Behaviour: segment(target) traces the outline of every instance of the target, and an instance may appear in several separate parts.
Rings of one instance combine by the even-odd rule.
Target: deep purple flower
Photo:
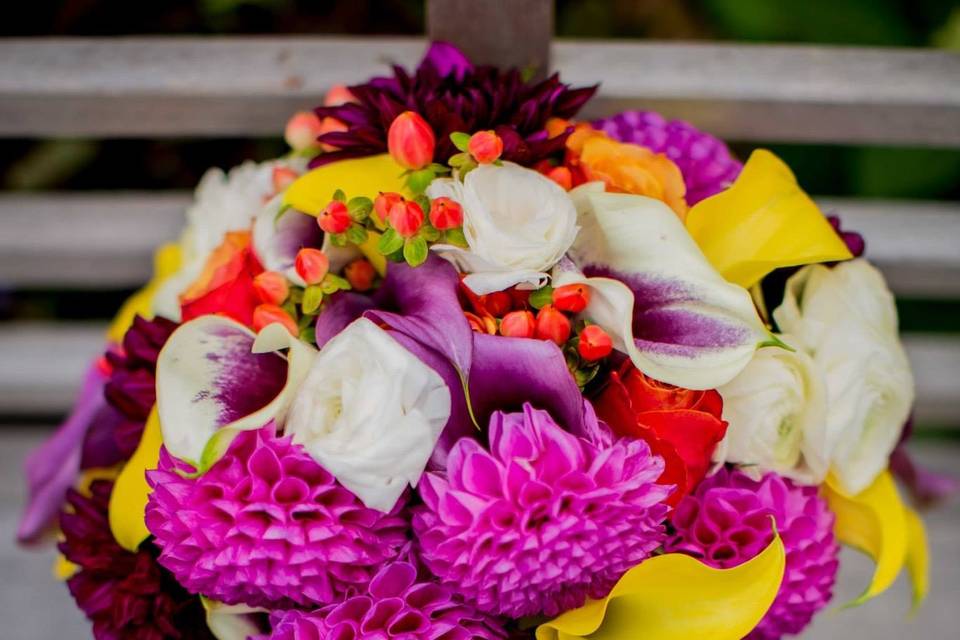
[[[210,470],[196,478],[184,478],[179,472],[188,468],[162,450],[158,469],[147,473],[152,490],[146,512],[146,523],[161,551],[159,562],[171,571],[186,588],[223,602],[270,608],[323,605],[334,602],[358,588],[363,588],[383,565],[397,557],[408,542],[408,524],[402,516],[403,500],[388,514],[367,508],[290,438],[275,437],[272,424],[263,429],[239,433],[226,454]]]
[[[70,509],[62,513],[60,521],[64,539],[58,546],[66,559],[78,566],[77,572],[67,580],[68,588],[79,606],[93,623],[93,635],[98,640],[124,640],[131,637],[140,640],[160,640],[173,639],[196,640],[213,638],[204,621],[204,612],[199,598],[188,593],[156,560],[156,549],[148,543],[134,554],[124,549],[112,538],[108,521],[108,506],[112,482],[100,480],[91,484],[89,498],[71,489],[67,497]]]
[[[464,603],[448,588],[431,581],[418,580],[416,568],[408,562],[396,562],[385,567],[375,576],[365,592],[311,613],[293,611],[276,615],[271,640],[290,640],[325,639],[348,640],[402,638],[406,640],[480,640],[506,637],[506,632],[496,620]]]
[[[866,249],[866,245],[865,240],[859,232],[843,229],[841,219],[837,214],[827,215],[827,219],[833,228],[845,243],[848,249],[855,258],[863,255]]]
[[[336,106],[316,108],[316,113],[322,117],[333,117],[345,123],[349,129],[322,135],[319,140],[340,150],[322,154],[312,162],[316,166],[342,159],[384,153],[387,149],[387,130],[394,119],[402,112],[412,110],[424,117],[434,130],[437,143],[433,160],[444,162],[457,151],[448,137],[450,133],[494,129],[504,141],[503,159],[529,166],[549,155],[563,150],[566,134],[547,140],[544,126],[551,117],[571,119],[596,91],[596,87],[572,89],[561,82],[556,74],[541,82],[526,82],[517,69],[503,71],[491,66],[472,66],[451,44],[434,43],[413,75],[395,65],[393,77],[375,78],[364,84],[348,87],[358,102]]]
[[[593,125],[607,133],[616,140],[641,145],[655,152],[663,153],[677,165],[683,175],[687,190],[686,199],[691,206],[703,199],[715,194],[729,186],[737,177],[743,165],[731,154],[724,141],[699,130],[689,123],[677,120],[669,121],[656,112],[642,111],[627,111],[608,118],[595,121]]]
[[[834,516],[815,486],[801,486],[770,472],[757,482],[740,471],[722,470],[704,480],[695,491],[680,502],[671,519],[677,533],[664,546],[668,552],[687,553],[714,567],[727,568],[738,565],[758,555],[773,540],[772,517],[786,548],[786,568],[780,590],[773,604],[757,627],[746,637],[750,640],[775,640],[785,635],[799,633],[830,600],[838,568],[839,547],[833,534]]]
[[[450,453],[446,473],[427,473],[419,486],[424,505],[416,510],[413,523],[424,563],[441,581],[483,611],[515,618],[531,615],[554,615],[582,605],[587,597],[604,597],[623,573],[649,556],[665,539],[666,498],[671,488],[655,483],[664,469],[662,459],[651,454],[645,441],[622,439],[604,447],[564,431],[547,413],[526,406],[521,414],[496,413],[489,423],[489,452],[473,439],[461,439]]]

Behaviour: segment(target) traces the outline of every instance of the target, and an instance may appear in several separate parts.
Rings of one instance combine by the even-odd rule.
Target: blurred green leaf
[[[851,187],[854,193],[864,197],[911,198],[942,198],[952,195],[960,182],[960,151],[947,149],[923,149],[864,148],[856,150],[851,168]]]

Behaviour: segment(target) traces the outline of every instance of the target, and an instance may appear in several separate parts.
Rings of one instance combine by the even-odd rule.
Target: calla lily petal
[[[907,523],[905,511],[892,477],[888,471],[883,471],[866,490],[854,496],[844,493],[832,476],[828,477],[824,492],[829,505],[836,516],[835,532],[838,540],[867,554],[877,563],[871,583],[862,595],[847,606],[857,606],[880,594],[892,585],[904,565],[907,552]]]
[[[913,588],[913,608],[915,612],[925,599],[929,591],[929,545],[925,527],[923,521],[917,512],[908,507],[904,509],[907,531],[907,540],[906,563],[907,569],[910,575]]]
[[[404,192],[403,168],[388,154],[382,154],[362,158],[337,161],[314,169],[297,179],[284,194],[283,205],[313,216],[318,215],[330,202],[336,190],[341,189],[348,198],[363,196],[373,199],[381,192]]]
[[[142,288],[127,299],[113,319],[107,331],[107,337],[111,342],[120,343],[137,315],[150,319],[156,314],[175,320],[179,318],[179,306],[170,309],[164,308],[156,308],[155,299],[163,284],[177,272],[181,265],[181,251],[179,245],[174,243],[168,243],[158,248],[154,255],[154,271],[151,280]]]
[[[760,148],[752,153],[739,176],[730,188],[700,202],[689,211],[686,220],[687,229],[709,260],[724,278],[745,288],[751,287],[776,268],[850,259],[852,255],[845,244],[813,201],[799,186],[794,175],[786,164],[771,152]]]
[[[264,206],[254,221],[252,232],[252,241],[255,254],[265,269],[282,273],[292,282],[299,286],[307,285],[294,269],[296,256],[300,249],[306,247],[319,247],[324,239],[315,217],[300,212],[295,209],[289,208],[281,213],[282,197],[277,196]],[[351,258],[342,259],[340,255],[327,250],[332,272],[338,272]],[[352,253],[349,249],[343,247],[342,251]]]
[[[625,573],[605,599],[589,601],[582,607],[568,611],[537,628],[536,640],[571,640],[588,637],[592,640],[674,640],[678,638],[697,638],[703,640],[741,640],[759,623],[775,599],[783,578],[785,566],[785,548],[779,536],[775,536],[765,550],[747,562],[726,570],[714,569],[687,555],[672,553],[650,558]]]
[[[260,637],[261,631],[254,618],[254,614],[264,611],[263,610],[243,605],[229,605],[201,596],[200,597],[205,612],[207,627],[217,640],[246,640],[251,637]]]
[[[117,478],[110,497],[108,515],[111,532],[122,548],[135,553],[140,544],[150,535],[144,521],[144,514],[150,491],[146,478],[146,471],[157,467],[161,447],[163,443],[159,415],[155,406],[147,420],[139,445]]]
[[[165,445],[172,455],[190,463],[202,472],[220,457],[236,431],[260,428],[272,420],[281,424],[294,394],[316,354],[315,349],[294,338],[278,323],[265,327],[258,336],[244,326],[226,317],[210,315],[198,318],[183,325],[172,334],[159,356],[157,364],[157,403]],[[290,349],[286,357],[274,352],[284,348]]]
[[[591,183],[572,191],[582,229],[570,254],[586,276],[561,261],[554,273],[554,286],[581,282],[590,287],[592,295],[583,317],[603,327],[612,336],[615,348],[628,354],[636,367],[655,379],[689,389],[712,389],[732,380],[748,363],[759,345],[770,339],[747,290],[724,280],[711,266],[672,210],[660,201],[642,196],[604,192]]]

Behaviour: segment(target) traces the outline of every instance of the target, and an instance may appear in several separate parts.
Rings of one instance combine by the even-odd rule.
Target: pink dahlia
[[[188,589],[227,603],[273,608],[321,605],[336,601],[352,590],[363,588],[385,563],[395,558],[408,542],[408,524],[401,515],[403,504],[401,500],[388,515],[367,507],[289,438],[276,438],[270,425],[261,430],[240,433],[222,459],[200,477],[189,479],[176,472],[190,469],[162,450],[158,470],[148,472],[148,481],[153,490],[146,511],[146,523],[161,551],[159,560]]]
[[[669,121],[656,112],[640,111],[628,111],[593,123],[595,127],[604,131],[619,141],[637,144],[666,155],[677,165],[683,175],[687,190],[686,200],[691,205],[728,187],[737,177],[743,165],[731,154],[724,141],[699,130],[689,123],[677,120]]]
[[[751,640],[772,640],[800,632],[830,600],[838,568],[838,547],[833,534],[834,517],[815,487],[798,485],[771,472],[757,482],[741,472],[723,470],[704,480],[695,491],[680,502],[671,519],[677,533],[664,545],[668,552],[680,552],[692,555],[717,568],[729,568],[753,558],[769,544],[773,535],[769,518],[774,518],[787,552],[785,576],[777,597],[764,618],[747,638]]]
[[[504,638],[507,634],[497,620],[463,603],[448,588],[432,582],[417,581],[417,571],[411,563],[397,562],[386,566],[378,572],[365,592],[311,613],[290,611],[276,617],[270,640],[334,639],[339,640],[377,640],[391,638],[402,638],[406,640],[472,640]]]
[[[666,499],[671,487],[655,484],[664,467],[662,459],[653,455],[644,441],[623,439],[604,446],[564,431],[547,413],[526,405],[522,413],[494,413],[489,426],[490,451],[471,438],[460,439],[449,454],[446,474],[429,473],[421,480],[420,491],[424,504],[415,514],[413,524],[420,543],[422,560],[437,577],[484,612],[512,617],[543,614],[551,616],[583,604],[587,596],[603,597],[624,572],[649,556],[665,538]]]

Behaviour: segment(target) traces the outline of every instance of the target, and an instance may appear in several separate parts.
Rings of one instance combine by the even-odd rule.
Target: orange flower
[[[688,208],[685,199],[686,186],[679,168],[662,153],[656,153],[639,145],[619,142],[585,124],[580,124],[567,140],[567,148],[570,152],[570,163],[579,167],[587,180],[601,180],[608,186],[606,190],[647,196],[663,201],[674,210],[682,220],[685,216]]]
[[[262,302],[253,283],[256,276],[263,272],[263,268],[252,252],[250,232],[246,231],[227,232],[222,244],[211,253],[201,274],[180,297],[182,316],[184,321],[203,315],[219,313],[230,317],[248,326],[252,325],[254,309]]]

